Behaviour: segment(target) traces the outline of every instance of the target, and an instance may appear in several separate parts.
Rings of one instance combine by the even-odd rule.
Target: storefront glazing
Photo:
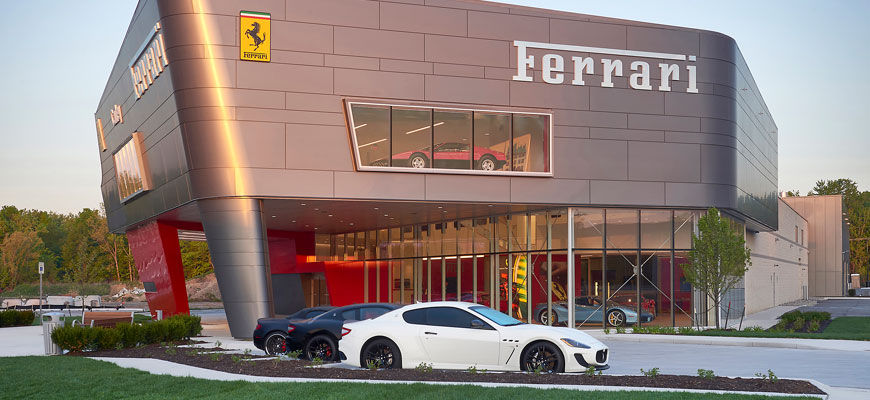
[[[684,279],[680,265],[685,262],[700,211],[609,208],[557,208],[538,211],[332,235],[318,235],[319,258],[324,261],[362,261],[364,301],[406,303],[446,300],[457,300],[481,303],[528,322],[582,327],[643,324],[691,326],[698,299]]]

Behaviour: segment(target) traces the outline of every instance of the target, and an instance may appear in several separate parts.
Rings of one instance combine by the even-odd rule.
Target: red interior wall
[[[189,307],[186,290],[177,231],[176,227],[156,221],[126,232],[128,241],[141,282],[154,282],[157,293],[146,293],[146,297],[152,317],[156,317],[156,310],[163,310],[164,317],[179,314],[189,314]]]

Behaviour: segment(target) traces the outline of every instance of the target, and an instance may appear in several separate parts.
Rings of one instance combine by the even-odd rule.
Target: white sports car
[[[488,307],[473,303],[444,301],[409,305],[370,320],[344,323],[339,346],[341,359],[348,364],[359,367],[400,368],[413,368],[425,362],[438,369],[466,369],[470,367],[490,370],[560,372],[581,372],[591,366],[600,369],[608,368],[608,347],[592,337],[576,329],[527,324]]]

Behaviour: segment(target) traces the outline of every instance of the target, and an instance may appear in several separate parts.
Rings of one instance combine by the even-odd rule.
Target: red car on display
[[[448,142],[435,145],[434,168],[457,169],[469,169],[469,144]],[[474,146],[474,169],[487,171],[500,170],[507,164],[506,154],[484,147]],[[392,156],[392,166],[418,168],[429,168],[434,167],[428,155],[429,146],[420,150],[397,153]]]

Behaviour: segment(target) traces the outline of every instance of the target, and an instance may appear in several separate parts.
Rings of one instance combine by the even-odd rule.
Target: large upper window
[[[116,152],[113,156],[117,182],[119,191],[119,195],[121,202],[125,202],[131,199],[137,195],[151,189],[150,177],[147,164],[144,153],[143,135],[139,132],[134,132],[131,139]]]
[[[547,114],[398,105],[393,105],[349,102],[348,107],[357,166],[361,170],[385,170],[419,172],[531,175],[551,175],[551,116]]]

